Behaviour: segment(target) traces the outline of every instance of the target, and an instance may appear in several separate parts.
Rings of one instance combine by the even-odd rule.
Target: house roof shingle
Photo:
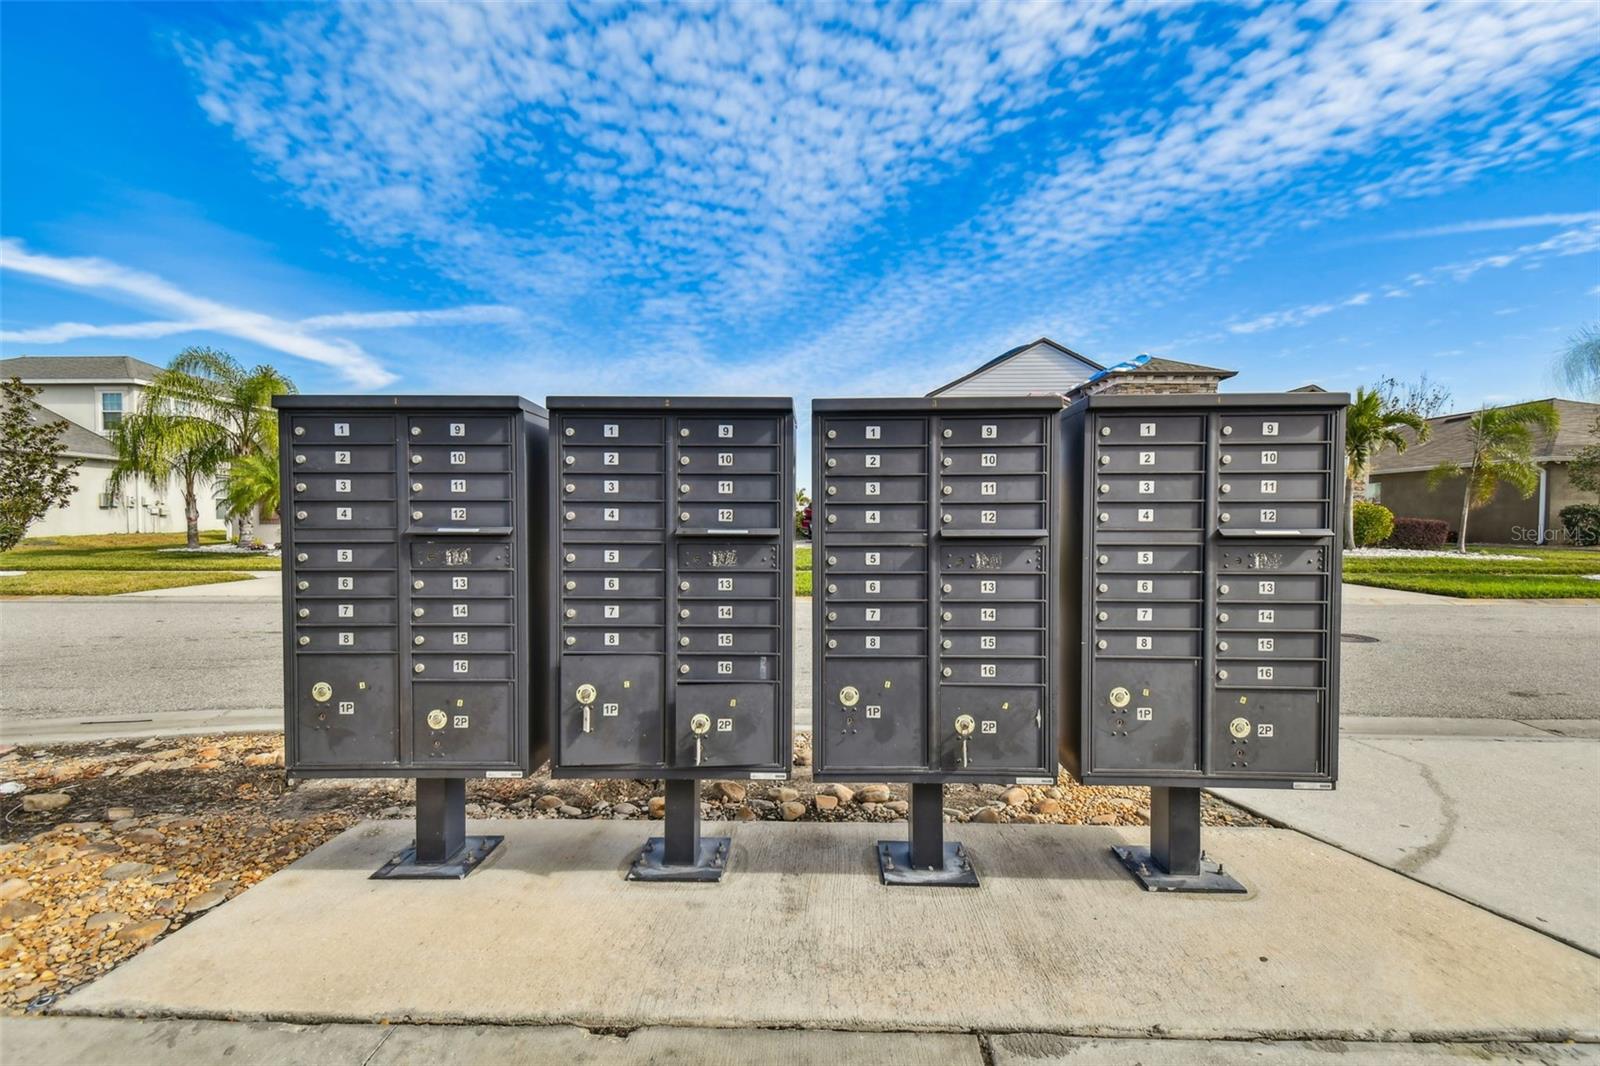
[[[116,458],[117,450],[110,440],[34,402],[30,402],[29,419],[36,425],[61,422],[67,425],[61,436],[62,442],[66,445],[68,454],[77,457],[104,458]]]
[[[1467,422],[1474,412],[1469,411],[1428,419],[1432,433],[1426,442],[1417,444],[1412,430],[1401,430],[1410,445],[1404,453],[1386,447],[1371,463],[1371,475],[1429,470],[1443,463],[1468,463],[1472,456]],[[1556,398],[1550,400],[1560,416],[1560,428],[1553,436],[1536,430],[1533,456],[1538,461],[1567,460],[1594,440],[1592,431],[1600,411],[1600,404]]]
[[[128,356],[100,355],[67,356],[21,356],[0,360],[0,378],[19,378],[25,382],[60,381],[149,381],[163,369],[159,366]]]

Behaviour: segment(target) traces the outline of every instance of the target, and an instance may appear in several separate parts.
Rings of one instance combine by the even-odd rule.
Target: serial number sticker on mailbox
[[[734,579],[730,577],[719,577],[717,580],[717,591],[734,591]]]
[[[1260,481],[1260,492],[1265,495],[1275,495],[1277,492],[1277,481],[1270,479],[1264,479]]]
[[[337,507],[335,514],[336,520],[343,521],[352,521],[353,509],[347,506]]]
[[[605,577],[603,580],[603,590],[608,591],[620,591],[620,577]]]
[[[1257,651],[1270,652],[1274,650],[1275,646],[1275,638],[1265,637],[1257,638]]]
[[[717,455],[717,466],[734,466],[734,457],[733,453],[725,453],[719,452]]]
[[[342,576],[337,578],[336,585],[338,590],[354,590],[354,577]]]
[[[620,453],[616,452],[608,451],[603,453],[603,465],[608,466],[616,466],[620,465]]]
[[[879,594],[881,589],[881,580],[866,580],[864,583],[864,590],[866,594]]]
[[[339,493],[348,493],[352,491],[352,483],[350,479],[342,479],[335,479],[335,491]]]
[[[731,439],[734,435],[734,428],[732,424],[718,424],[718,438]]]

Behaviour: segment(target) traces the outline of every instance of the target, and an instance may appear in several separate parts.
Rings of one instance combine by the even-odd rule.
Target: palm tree
[[[1347,462],[1345,491],[1347,504],[1345,537],[1347,546],[1355,547],[1353,518],[1354,486],[1365,479],[1371,462],[1387,446],[1393,446],[1397,452],[1403,452],[1413,440],[1401,431],[1407,428],[1414,433],[1416,442],[1426,441],[1430,433],[1430,426],[1421,415],[1411,410],[1389,406],[1380,390],[1360,387],[1346,411],[1345,447]]]
[[[140,410],[124,418],[113,430],[113,441],[119,454],[109,479],[108,489],[116,494],[129,481],[144,478],[153,489],[164,494],[174,477],[180,481],[184,498],[187,546],[192,549],[200,547],[198,489],[200,481],[214,479],[226,466],[230,458],[226,438],[217,424],[198,416],[173,414],[159,407],[142,404]]]
[[[1557,364],[1557,378],[1561,385],[1578,395],[1586,397],[1600,397],[1600,323],[1582,326],[1570,339]]]
[[[296,392],[293,382],[273,367],[264,365],[248,370],[226,352],[206,347],[192,347],[182,350],[154,380],[145,394],[145,403],[163,406],[174,414],[188,414],[206,418],[221,427],[229,456],[236,460],[255,455],[275,456],[277,449],[277,418],[270,401],[274,395]],[[241,525],[240,542],[248,542],[264,501],[230,494],[226,497]],[[252,479],[241,479],[240,486],[252,483]]]
[[[1458,551],[1466,552],[1469,510],[1487,504],[1495,495],[1502,481],[1509,483],[1527,499],[1538,489],[1539,473],[1532,456],[1535,428],[1552,437],[1559,430],[1560,416],[1553,405],[1546,400],[1499,408],[1484,408],[1472,415],[1467,423],[1471,457],[1469,463],[1445,462],[1434,468],[1429,477],[1430,486],[1460,475],[1464,478],[1461,518],[1458,534]]]
[[[280,501],[280,469],[277,455],[264,452],[258,452],[232,460],[218,488],[220,498],[226,501],[233,513],[246,513],[259,506],[261,514],[270,516],[277,512]]]

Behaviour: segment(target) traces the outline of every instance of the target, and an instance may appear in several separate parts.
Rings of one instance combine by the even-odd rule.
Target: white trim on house
[[[148,387],[154,384],[152,380],[139,378],[103,377],[85,378],[81,379],[32,377],[30,378],[20,378],[23,384],[36,386],[85,384],[94,385],[102,385],[107,383],[136,385],[142,387]]]
[[[1435,469],[1439,464],[1428,465],[1387,468],[1380,472],[1369,472],[1368,480],[1386,477],[1391,475],[1429,472]],[[1565,463],[1574,461],[1577,456],[1569,455],[1552,455],[1534,457],[1533,462],[1540,465],[1551,463]]]

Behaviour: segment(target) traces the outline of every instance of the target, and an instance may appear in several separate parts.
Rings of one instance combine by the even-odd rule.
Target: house
[[[1483,543],[1546,543],[1561,535],[1560,510],[1573,503],[1596,502],[1595,495],[1573,487],[1567,467],[1578,451],[1597,441],[1596,421],[1600,416],[1600,404],[1558,399],[1550,399],[1560,416],[1560,428],[1553,436],[1537,431],[1533,454],[1540,476],[1538,490],[1526,500],[1514,487],[1502,484],[1488,505],[1474,510],[1468,524],[1469,541]],[[1463,412],[1427,420],[1432,432],[1426,443],[1413,443],[1402,453],[1387,448],[1372,461],[1366,498],[1389,508],[1396,516],[1439,519],[1449,522],[1452,538],[1459,527],[1464,486],[1460,475],[1430,487],[1430,472],[1444,462],[1467,463],[1472,458],[1467,423],[1473,412]],[[1414,434],[1408,430],[1403,433],[1414,441]]]
[[[1127,393],[1217,393],[1220,382],[1234,376],[1236,372],[1142,354],[1109,369],[1044,336],[1035,341],[1010,350],[961,377],[929,392],[927,396],[992,396],[1011,395]]]
[[[120,495],[109,492],[109,479],[117,457],[110,435],[122,418],[138,409],[139,398],[162,368],[127,356],[21,356],[0,360],[0,379],[16,378],[38,390],[33,420],[67,422],[63,438],[69,459],[82,460],[75,478],[78,489],[65,505],[54,509],[29,527],[28,536],[184,531],[185,523],[181,486],[175,482],[158,492],[142,480],[126,483]],[[226,509],[213,499],[213,487],[206,483],[199,488],[201,530],[226,528]]]

